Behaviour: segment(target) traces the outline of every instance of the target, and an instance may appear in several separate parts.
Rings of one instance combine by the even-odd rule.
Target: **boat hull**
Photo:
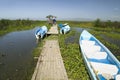
[[[41,39],[46,35],[48,30],[46,26],[41,26],[43,27],[40,27],[37,29],[35,33],[36,39],[40,39],[41,37]]]
[[[113,79],[117,80],[116,77],[117,76],[119,75],[120,71],[120,63],[110,51],[111,50],[106,49],[108,48],[106,47],[97,39],[91,34],[85,30],[81,33],[79,41],[79,43],[82,55],[83,58],[87,69],[90,76],[91,80],[105,80],[109,78],[109,79]],[[108,77],[106,77],[106,76],[107,73],[107,76],[110,76]],[[96,66],[99,65],[101,66]],[[114,71],[109,71],[112,70]],[[120,77],[119,78],[120,80]]]
[[[65,34],[69,32],[70,30],[70,26],[67,24],[59,24],[60,30],[60,34]]]

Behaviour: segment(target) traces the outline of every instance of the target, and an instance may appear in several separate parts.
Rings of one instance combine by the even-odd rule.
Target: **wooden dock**
[[[46,40],[44,45],[40,56],[38,60],[37,65],[31,80],[68,80],[67,74],[63,63],[62,57],[60,51],[58,40]],[[52,34],[52,31],[56,31],[57,32],[53,32],[53,33],[57,33],[59,31],[53,30],[51,30],[51,32]],[[58,28],[53,28],[55,29],[56,29]],[[50,27],[52,28],[54,27]]]
[[[58,34],[59,33],[58,30],[57,24],[55,25],[53,25],[47,33],[48,34]]]

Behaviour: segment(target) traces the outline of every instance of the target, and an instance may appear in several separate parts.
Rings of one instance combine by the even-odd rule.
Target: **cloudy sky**
[[[103,20],[119,20],[120,22],[120,0],[0,0],[0,18],[15,19],[22,18],[39,19],[43,18],[44,19],[47,15],[51,14],[54,15],[58,17],[58,19],[65,18],[81,18],[94,19],[99,18]]]

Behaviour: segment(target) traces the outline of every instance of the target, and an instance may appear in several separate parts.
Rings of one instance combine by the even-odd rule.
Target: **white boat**
[[[70,26],[67,24],[59,24],[60,30],[60,34],[65,34],[70,31]]]
[[[41,37],[41,39],[46,35],[48,30],[46,26],[41,26],[43,27],[40,27],[37,29],[35,33],[36,39],[40,39]]]
[[[90,76],[91,80],[120,80],[120,63],[117,59],[110,51],[107,47],[106,47],[97,39],[91,34],[88,31],[84,30],[83,31],[80,36],[79,43],[81,50],[82,55],[87,69]]]

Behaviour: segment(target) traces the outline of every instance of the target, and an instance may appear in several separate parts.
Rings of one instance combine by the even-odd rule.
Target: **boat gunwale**
[[[120,62],[118,60],[107,47],[103,44],[96,38],[94,37],[96,36],[94,36],[87,31],[88,30],[83,30],[83,31],[80,36],[79,43],[82,54],[85,64],[91,79],[93,80],[97,80],[98,79],[98,75],[97,75],[92,67],[89,62],[89,61],[85,55],[84,51],[82,49],[81,42],[83,34],[84,31],[88,32],[89,36],[90,34],[90,39],[91,37],[95,40],[93,41],[96,41],[99,45],[100,46],[106,51],[104,52],[108,52],[107,53],[111,60],[112,59],[114,61],[114,65],[116,65],[118,69],[118,73],[120,73]]]

